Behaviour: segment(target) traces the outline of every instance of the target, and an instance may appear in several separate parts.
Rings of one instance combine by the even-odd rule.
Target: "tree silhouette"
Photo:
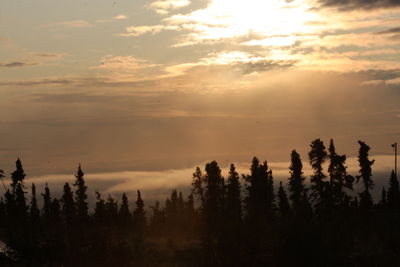
[[[103,223],[104,223],[105,217],[106,217],[106,213],[105,200],[102,198],[100,193],[98,192],[96,192],[96,203],[94,215],[96,222]]]
[[[275,208],[273,183],[272,172],[268,167],[267,162],[260,164],[259,160],[255,156],[252,161],[251,170],[251,175],[245,176],[247,196],[245,200],[247,211],[247,218],[248,222],[259,222],[266,223],[272,220]]]
[[[204,179],[205,179],[200,168],[198,167],[196,167],[196,169],[194,173],[193,172],[192,187],[192,193],[200,202],[201,207],[205,206],[204,205]]]
[[[47,183],[46,182],[45,191],[43,195],[42,193],[43,201],[42,214],[45,220],[49,221],[51,214],[51,204],[52,200],[51,197],[50,190]]]
[[[323,164],[327,158],[327,154],[323,143],[320,139],[316,139],[310,143],[311,151],[308,153],[310,164],[314,171],[314,173],[311,177],[311,194],[316,204],[316,208],[318,213],[325,212],[329,207],[331,200],[331,194],[330,185],[325,180],[326,176],[323,172]]]
[[[12,182],[11,185],[13,189],[13,192],[15,192],[18,184],[21,184],[22,189],[23,187],[23,181],[26,175],[23,169],[22,164],[19,158],[18,158],[16,162],[16,169],[11,175]]]
[[[65,183],[63,188],[63,192],[61,200],[62,204],[62,213],[65,219],[66,223],[70,226],[71,226],[76,214],[76,210],[75,206],[73,193],[68,183]]]
[[[141,197],[141,193],[138,189],[137,194],[137,196],[136,207],[133,214],[134,226],[137,231],[142,232],[146,229],[146,220],[144,206],[144,202],[142,198]]]
[[[242,217],[242,203],[240,193],[241,195],[241,187],[239,179],[239,175],[236,171],[234,164],[231,164],[230,167],[229,175],[227,179],[227,183],[226,212],[227,218],[231,223],[236,225],[240,225]]]
[[[123,192],[121,204],[119,210],[119,216],[121,221],[124,222],[129,222],[131,219],[131,215],[129,209],[128,196],[124,193]]]
[[[79,164],[77,172],[75,176],[76,179],[74,185],[76,187],[75,196],[75,202],[77,215],[80,221],[85,220],[86,220],[88,215],[88,210],[87,195],[86,190],[87,192],[87,186],[85,185],[84,174],[84,173],[81,168],[81,165]]]
[[[368,209],[372,207],[373,201],[370,191],[373,187],[373,182],[371,178],[372,176],[372,170],[371,166],[374,164],[374,160],[369,160],[369,152],[370,148],[365,142],[359,141],[358,142],[360,146],[359,150],[358,159],[360,169],[359,171],[360,175],[356,176],[358,183],[361,177],[364,187],[364,191],[360,195],[360,208]]]
[[[305,184],[304,183],[305,179],[303,175],[302,168],[303,167],[300,156],[294,149],[291,154],[291,164],[289,168],[290,172],[289,183],[288,182],[289,187],[288,188],[290,193],[289,197],[292,202],[293,211],[296,213],[301,213],[304,208],[305,203],[305,199],[304,199],[306,192]]]
[[[330,161],[328,171],[330,178],[330,182],[332,197],[332,205],[339,206],[349,206],[350,197],[345,191],[344,189],[348,189],[353,190],[353,185],[354,177],[348,174],[346,164],[345,165],[346,159],[346,155],[338,155],[335,150],[334,144],[331,138],[329,149],[329,157]]]
[[[43,206],[39,211],[35,184],[32,184],[30,199],[24,191],[25,174],[21,162],[17,160],[10,187],[0,199],[0,239],[8,245],[4,253],[0,251],[0,266],[256,266],[400,266],[400,245],[397,241],[400,237],[400,185],[395,173],[391,173],[388,186],[382,188],[380,201],[374,203],[372,197],[373,192],[372,171],[373,160],[369,159],[369,146],[360,141],[358,160],[360,167],[356,182],[363,181],[361,192],[352,193],[354,178],[348,173],[345,155],[338,154],[332,139],[327,154],[321,139],[315,139],[308,154],[312,169],[311,182],[307,184],[300,155],[294,149],[291,153],[288,182],[280,181],[276,197],[276,205],[272,171],[266,162],[260,162],[255,156],[251,161],[250,175],[242,175],[244,182],[242,187],[236,167],[231,163],[227,180],[223,177],[217,161],[206,163],[204,175],[198,167],[193,175],[192,192],[187,197],[180,191],[173,189],[165,201],[165,207],[158,200],[151,208],[148,227],[144,203],[141,192],[137,190],[137,199],[133,214],[130,213],[128,195],[123,192],[121,200],[117,201],[110,194],[105,200],[97,191],[95,209],[90,209],[83,170],[79,167],[75,177],[74,190],[65,182],[60,199],[47,183],[42,194]],[[328,181],[322,167],[327,160],[329,165],[327,169]],[[306,184],[310,186],[314,196],[309,196]],[[312,208],[310,200],[315,200]]]
[[[204,197],[204,210],[203,214],[205,221],[205,225],[207,233],[210,237],[215,237],[218,233],[222,212],[224,196],[224,180],[221,174],[221,170],[218,165],[216,161],[211,162],[206,164],[205,188]]]

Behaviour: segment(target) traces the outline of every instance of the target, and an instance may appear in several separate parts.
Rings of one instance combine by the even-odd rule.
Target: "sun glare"
[[[228,38],[253,34],[255,38],[260,39],[267,37],[280,37],[270,41],[265,40],[259,43],[254,43],[256,45],[264,45],[281,46],[293,43],[293,35],[303,33],[308,30],[304,23],[312,19],[316,15],[308,11],[309,7],[306,3],[299,1],[294,1],[290,3],[280,0],[268,0],[270,1],[252,0],[243,1],[235,0],[213,0],[211,4],[205,9],[194,12],[191,17],[194,21],[198,22],[205,26],[197,28],[201,39],[215,39]],[[291,35],[290,39],[284,38]],[[246,45],[254,45],[251,42]]]

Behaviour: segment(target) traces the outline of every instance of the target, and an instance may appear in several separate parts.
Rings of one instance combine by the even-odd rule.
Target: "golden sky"
[[[249,162],[254,155],[272,162],[287,162],[292,148],[301,151],[304,161],[311,140],[320,137],[327,143],[334,137],[339,152],[354,156],[357,152],[357,140],[361,139],[372,145],[372,154],[383,157],[392,153],[389,145],[400,138],[400,3],[396,0],[296,0],[292,1],[272,0],[160,0],[152,1],[130,0],[49,0],[35,1],[21,0],[2,2],[0,9],[0,166],[10,172],[15,158],[21,157],[29,175],[69,174],[80,161],[88,172],[101,173],[184,170],[214,159],[226,166],[231,162]]]

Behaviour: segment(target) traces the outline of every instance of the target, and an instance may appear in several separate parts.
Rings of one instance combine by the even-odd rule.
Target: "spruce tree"
[[[14,194],[15,193],[17,185],[17,184],[21,184],[23,190],[23,182],[26,175],[23,169],[22,164],[19,158],[18,158],[16,162],[16,169],[11,175],[12,182],[11,185],[13,189]]]
[[[51,197],[50,190],[47,183],[46,182],[45,191],[43,195],[42,193],[43,201],[42,214],[45,220],[47,221],[50,219],[51,215],[51,205],[52,201]]]
[[[234,164],[231,164],[230,167],[229,175],[227,179],[227,183],[226,188],[227,186],[226,209],[226,214],[230,222],[234,224],[240,224],[242,216],[242,203],[240,193],[241,195],[241,186],[239,180],[239,175],[236,171]]]
[[[257,222],[257,224],[264,224],[271,221],[273,218],[275,207],[275,197],[274,193],[272,172],[273,171],[269,170],[266,160],[264,163],[260,164],[259,160],[254,156],[251,167],[251,174],[244,177],[246,182],[246,186],[247,196],[245,199],[245,201],[247,212],[246,216],[247,220],[250,224]]]
[[[357,184],[361,178],[364,186],[364,191],[360,195],[360,207],[364,209],[368,209],[372,207],[373,201],[370,191],[373,187],[373,182],[371,178],[372,176],[372,170],[371,166],[374,164],[374,160],[369,160],[369,152],[370,148],[365,142],[359,141],[358,142],[360,146],[359,151],[358,160],[360,168],[359,173],[361,174],[357,176]]]
[[[67,225],[71,225],[74,219],[76,214],[76,210],[75,206],[73,193],[68,183],[65,183],[65,184],[63,188],[63,192],[61,200],[62,204],[62,213],[64,218],[67,223]]]
[[[206,235],[211,238],[215,238],[221,225],[221,220],[223,204],[224,192],[224,180],[221,174],[221,170],[218,165],[216,161],[211,162],[206,164],[206,169],[204,199],[203,216],[205,225]]]
[[[312,189],[311,195],[315,202],[317,209],[326,209],[328,204],[330,195],[329,184],[325,180],[326,176],[323,172],[323,164],[327,158],[327,154],[323,143],[320,139],[316,139],[310,143],[311,151],[308,153],[310,164],[314,171],[314,173],[311,177],[311,191]]]
[[[196,169],[194,173],[193,172],[192,185],[192,194],[196,197],[199,202],[200,200],[200,207],[203,208],[204,204],[204,179],[205,179],[200,168],[198,167],[196,167]]]
[[[347,173],[346,159],[346,155],[338,155],[335,150],[334,144],[331,138],[329,149],[329,159],[330,159],[328,171],[330,179],[330,184],[332,200],[332,204],[338,206],[343,206],[350,198],[344,189],[353,190],[353,185],[354,177]]]
[[[303,209],[304,203],[304,194],[306,190],[304,183],[305,179],[303,175],[302,168],[303,167],[300,156],[294,149],[291,154],[291,164],[289,168],[290,174],[288,185],[288,189],[290,193],[289,197],[291,201],[294,212],[298,213]]]
[[[144,202],[141,196],[141,193],[138,189],[137,194],[137,196],[136,207],[134,211],[133,216],[134,225],[135,229],[141,233],[146,230],[146,220],[144,206]]]
[[[119,210],[119,216],[122,222],[129,223],[130,219],[131,219],[131,215],[129,209],[128,197],[127,196],[125,193],[123,193],[121,201],[121,204]]]
[[[86,220],[88,216],[88,210],[87,195],[86,190],[87,192],[87,186],[85,185],[84,174],[84,173],[81,168],[81,165],[79,164],[77,172],[76,176],[75,174],[76,179],[74,185],[76,187],[75,196],[75,201],[77,217],[81,220]]]

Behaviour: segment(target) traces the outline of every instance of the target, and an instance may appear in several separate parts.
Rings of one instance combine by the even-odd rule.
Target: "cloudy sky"
[[[214,159],[225,169],[231,161],[245,168],[254,155],[267,160],[286,176],[290,151],[297,148],[305,162],[310,141],[320,136],[327,144],[334,137],[338,152],[353,157],[357,155],[357,140],[362,139],[371,145],[379,170],[390,173],[391,144],[400,138],[400,2],[396,0],[208,0],[48,0],[36,1],[2,1],[0,9],[0,168],[10,173],[16,158],[20,156],[29,178],[50,181],[71,175],[80,161],[89,178],[114,181],[104,191],[124,191],[139,187],[166,187],[190,183],[192,168]]]

